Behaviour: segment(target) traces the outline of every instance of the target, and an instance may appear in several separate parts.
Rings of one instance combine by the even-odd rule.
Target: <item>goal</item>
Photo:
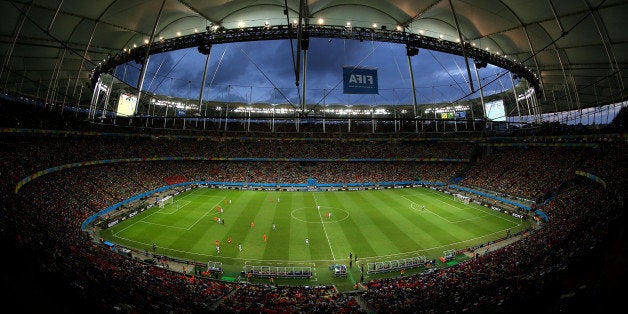
[[[454,194],[454,200],[468,205],[470,202],[470,197],[468,196],[463,195],[459,194]]]
[[[163,198],[157,199],[157,203],[159,208],[165,208],[163,207],[167,204],[173,204],[174,202],[174,198],[170,195],[167,196]]]

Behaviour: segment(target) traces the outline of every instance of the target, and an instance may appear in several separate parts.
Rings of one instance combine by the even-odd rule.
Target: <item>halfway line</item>
[[[332,257],[335,262],[335,257],[333,251],[330,241],[330,240],[326,231],[325,223],[323,220],[320,210],[317,210],[318,213],[324,230],[325,235],[327,239]],[[315,193],[312,193],[315,203],[315,204],[318,209],[318,204]]]

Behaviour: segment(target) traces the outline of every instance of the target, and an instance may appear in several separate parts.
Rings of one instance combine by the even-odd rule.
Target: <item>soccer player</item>
[[[232,239],[230,236],[228,239],[228,243],[232,243]]]
[[[276,226],[273,222],[272,229],[272,230],[276,230]]]
[[[320,205],[317,205],[317,210],[320,210]]]
[[[263,236],[263,240],[265,243],[267,239],[267,235],[265,233]]]
[[[219,240],[215,240],[215,245],[218,246],[219,246],[220,241]]]
[[[325,215],[327,220],[328,218],[329,220],[330,213],[328,212],[327,211]]]
[[[217,255],[218,254],[220,254],[220,246],[216,246]]]
[[[238,246],[239,251],[241,252],[242,250],[242,246],[240,243]]]
[[[250,225],[252,229],[254,226],[254,222],[252,221]]]
[[[422,205],[422,209],[425,210],[425,205]]]
[[[305,244],[308,245],[309,245],[309,240],[307,237],[305,240]]]

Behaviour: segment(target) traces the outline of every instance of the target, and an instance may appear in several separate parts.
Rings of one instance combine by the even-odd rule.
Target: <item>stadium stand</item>
[[[613,276],[588,262],[592,258],[600,259],[614,250],[607,244],[616,237],[615,228],[623,219],[620,209],[625,197],[625,144],[596,142],[595,147],[500,147],[473,163],[385,162],[376,168],[348,162],[317,163],[214,161],[189,160],[171,161],[137,161],[77,167],[44,175],[25,185],[18,195],[13,193],[16,183],[32,173],[63,164],[110,159],[172,156],[187,157],[262,157],[267,150],[271,156],[321,158],[424,156],[443,158],[468,158],[476,146],[455,142],[398,144],[388,142],[372,145],[357,141],[344,143],[340,148],[326,142],[303,143],[294,145],[275,140],[260,142],[240,141],[212,142],[181,139],[126,138],[104,135],[57,136],[41,133],[3,132],[0,142],[2,161],[2,231],[12,268],[22,270],[4,278],[6,286],[20,287],[9,295],[22,300],[33,291],[42,296],[39,303],[25,305],[25,309],[52,304],[68,311],[86,310],[108,312],[165,312],[194,313],[210,311],[232,312],[272,310],[278,312],[362,312],[366,307],[381,312],[401,312],[425,309],[432,311],[502,311],[530,307],[528,302],[562,308],[596,298],[612,304],[617,294],[614,287],[591,282],[579,288],[563,285],[575,266],[595,269],[604,276]],[[80,227],[82,221],[99,210],[138,193],[162,186],[164,178],[178,178],[294,182],[302,182],[313,174],[320,174],[319,182],[351,182],[424,178],[446,182],[462,173],[462,184],[514,196],[537,198],[551,194],[555,197],[542,208],[551,218],[544,227],[523,236],[522,240],[505,247],[476,254],[474,259],[432,273],[369,281],[358,295],[340,293],[332,287],[295,287],[231,283],[204,277],[185,275],[168,269],[158,262],[153,264],[137,258],[129,258],[94,243]],[[573,173],[576,169],[594,173],[606,180],[607,188]],[[596,264],[614,262],[599,259]],[[578,297],[563,299],[570,293]],[[208,151],[207,144],[217,149]]]

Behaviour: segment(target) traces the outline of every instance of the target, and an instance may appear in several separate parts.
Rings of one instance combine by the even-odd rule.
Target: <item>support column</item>
[[[202,77],[202,81],[199,96],[199,112],[200,114],[202,108],[203,102],[204,90],[205,86],[208,63],[210,59],[210,52],[206,53],[206,57],[204,69]],[[207,115],[207,107],[206,105],[205,110],[203,124],[203,129],[205,129],[205,123],[207,118],[206,113]]]
[[[80,107],[80,103],[84,86],[82,85],[81,85],[77,102],[75,113],[75,118],[76,116],[77,118]],[[114,120],[114,125],[115,123],[115,118]]]
[[[68,49],[64,49],[64,51],[60,60],[58,67],[54,76],[54,81],[52,86],[51,95],[50,99],[52,104],[56,104],[58,100],[57,98],[60,94],[58,86],[59,84],[59,79],[62,66],[62,65],[64,61],[67,50]]]
[[[371,114],[372,130],[373,135],[375,132],[375,125],[374,112],[374,108],[372,108],[371,110]]]
[[[36,95],[35,99],[35,103],[38,104],[39,102],[39,93],[41,85],[42,84],[41,79],[40,79],[37,85]]]
[[[397,110],[395,109],[393,109],[394,121],[394,133],[397,133],[397,123],[398,125],[397,116]]]
[[[522,23],[522,28],[525,34],[533,59],[536,68],[539,73],[539,79],[541,90],[545,91],[543,76],[541,75],[540,74],[540,67],[539,67],[536,55],[537,55],[533,47],[529,36],[527,30],[526,25],[525,27]],[[547,100],[545,92],[543,94],[545,100]]]
[[[477,67],[474,62],[474,68],[476,76],[478,83],[480,94],[481,106],[483,114],[483,120],[486,119],[485,104],[484,99],[483,88]],[[473,130],[475,130],[475,121],[473,108],[471,108],[472,117],[473,121]]]
[[[407,52],[407,57],[408,63],[411,82],[412,93],[413,99],[413,118],[415,126],[415,133],[418,133],[418,123],[417,118],[418,116],[417,101],[414,77],[410,54],[408,53]]]
[[[514,98],[516,103],[517,111],[519,119],[519,127],[521,127],[521,122],[522,124],[521,117],[520,107],[519,103],[515,87],[514,79],[513,78],[512,73],[509,73],[509,76],[511,80],[513,91]]]
[[[96,21],[91,31],[89,40],[88,41],[82,56],[80,65],[77,71],[77,74],[75,83],[72,94],[75,95],[76,90],[78,82],[79,82],[80,76],[84,63],[84,62],[87,58],[87,53],[90,47],[97,27],[99,22],[97,21]],[[125,74],[126,72],[126,66],[125,68]]]
[[[95,85],[93,91],[92,100],[91,98],[90,107],[88,113],[88,119],[92,119],[95,111],[96,103],[97,103],[100,91],[100,86],[102,79],[101,77],[98,77],[97,83]]]
[[[142,66],[137,87],[138,91],[137,104],[139,106],[141,98],[142,90],[145,78],[146,71],[148,64],[150,53],[150,48],[154,40],[155,35],[156,31],[166,0],[163,0],[154,23],[149,42],[146,46],[146,49],[144,57],[142,61]]]
[[[106,116],[106,112],[110,97],[110,96],[112,89],[113,83],[114,85],[115,76],[112,75],[111,78],[111,82],[107,89],[105,99],[103,106],[101,118],[101,122]]]
[[[542,111],[542,109],[539,102],[537,97],[536,90],[531,94],[532,100],[533,98],[534,107],[537,108],[538,122],[541,123],[543,122]]]
[[[52,75],[49,90],[49,96],[48,98],[51,104],[51,105],[50,109],[52,110],[56,101],[56,97],[58,96],[58,81],[60,74],[61,68],[66,55],[67,49],[64,49],[61,57]],[[56,93],[54,92],[57,91]]]
[[[306,73],[307,67],[307,60],[308,50],[303,48],[303,52],[302,79],[303,82],[302,87],[301,110],[301,114],[305,114],[306,108],[306,93],[307,77]]]
[[[21,20],[17,29],[14,35],[13,40],[7,52],[4,62],[3,66],[0,70],[0,78],[4,73],[4,69],[7,68],[7,75],[5,79],[5,91],[8,80],[10,74],[8,70],[10,61],[16,42],[19,37],[21,33],[22,28],[27,16],[34,1],[31,1],[22,16]]]
[[[63,114],[63,110],[65,109],[66,102],[66,98],[68,93],[70,82],[71,80],[69,76],[68,75],[66,87],[62,102],[62,107],[61,114]]]
[[[436,110],[432,111],[434,112],[434,116],[435,128],[436,132],[438,132],[438,122],[437,117]]]
[[[452,1],[453,0],[449,0],[449,2],[456,27],[457,32],[459,37],[461,48],[465,62],[466,65],[469,82],[470,90],[472,93],[474,90],[472,79],[471,72],[467,56],[466,54],[465,41],[462,35],[457,17],[454,8]]]
[[[225,133],[227,131],[228,119],[228,109],[229,105],[227,103],[225,111],[225,118],[224,129]],[[230,86],[229,84],[228,89]]]

